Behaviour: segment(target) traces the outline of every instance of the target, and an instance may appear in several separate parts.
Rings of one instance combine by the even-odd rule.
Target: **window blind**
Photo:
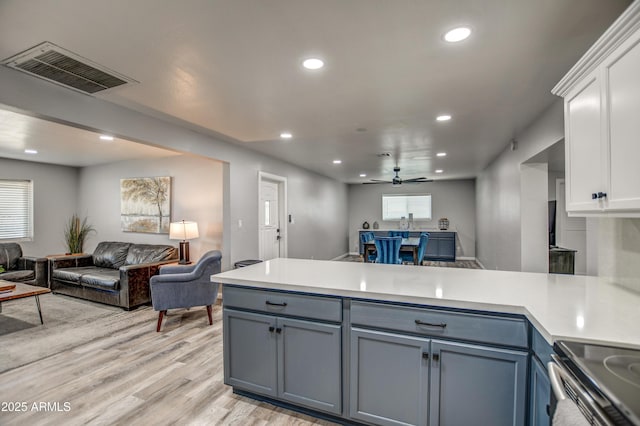
[[[29,180],[4,180],[0,179],[0,240],[29,240],[33,239],[33,183]]]
[[[382,212],[383,220],[398,220],[404,217],[408,219],[410,213],[412,213],[414,220],[431,220],[431,194],[404,195],[394,194],[384,194],[382,197]]]

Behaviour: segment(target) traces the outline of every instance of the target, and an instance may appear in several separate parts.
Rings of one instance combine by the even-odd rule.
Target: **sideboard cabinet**
[[[422,232],[429,233],[429,238],[423,260],[434,261],[449,261],[454,262],[456,259],[456,232],[450,231],[419,231],[413,230],[408,232],[410,237],[419,237]],[[377,236],[388,236],[388,230],[360,230],[359,235],[365,232],[372,232]],[[364,246],[360,243],[359,250],[360,254],[362,255],[364,251]],[[358,241],[362,241],[360,237]]]

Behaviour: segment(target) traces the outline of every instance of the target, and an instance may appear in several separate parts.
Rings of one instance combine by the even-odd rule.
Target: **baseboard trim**
[[[478,260],[474,257],[457,256],[456,256],[456,260]]]
[[[352,254],[350,253],[346,253],[329,260],[336,261],[338,261],[344,258],[349,256],[350,255]]]

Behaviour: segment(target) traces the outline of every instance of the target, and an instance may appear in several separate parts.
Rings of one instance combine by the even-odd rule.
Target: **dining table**
[[[410,237],[406,238],[402,238],[400,249],[401,252],[411,252],[413,257],[413,261],[414,265],[419,265],[421,260],[418,259],[418,250],[420,241],[420,237]],[[373,238],[363,243],[364,251],[364,261],[369,263],[369,255],[375,253],[376,250],[375,241]]]

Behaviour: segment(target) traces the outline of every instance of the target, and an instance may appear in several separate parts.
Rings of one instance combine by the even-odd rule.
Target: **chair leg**
[[[160,332],[162,322],[163,318],[163,317],[166,313],[166,310],[162,311],[159,311],[159,315],[157,325],[157,332]]]
[[[211,325],[213,324],[212,315],[212,305],[207,305],[209,306],[206,306],[209,322],[209,325]]]

